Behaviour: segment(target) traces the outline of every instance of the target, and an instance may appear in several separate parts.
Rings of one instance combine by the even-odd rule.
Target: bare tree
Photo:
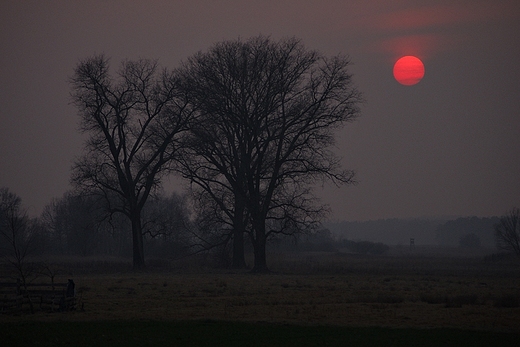
[[[247,228],[254,248],[255,257],[253,271],[267,271],[266,254],[266,241],[272,233],[292,233],[307,228],[313,228],[326,209],[316,205],[310,188],[317,180],[330,179],[335,183],[353,183],[353,172],[342,170],[338,159],[329,149],[334,143],[334,130],[358,116],[358,104],[361,100],[360,93],[353,87],[351,76],[347,70],[349,59],[341,56],[327,58],[314,51],[307,50],[298,39],[287,39],[276,42],[267,37],[257,37],[246,41],[237,40],[218,43],[207,52],[194,55],[180,68],[184,87],[198,113],[199,119],[190,126],[191,138],[190,146],[184,157],[189,159],[183,169],[183,175],[217,198],[225,196],[219,204],[234,214],[229,216],[243,225],[234,225],[236,232],[241,233]]]
[[[144,267],[143,234],[141,213],[147,200],[159,185],[164,175],[168,173],[175,155],[190,114],[183,96],[179,94],[174,74],[166,70],[159,71],[157,62],[148,60],[128,61],[123,62],[116,78],[109,76],[109,60],[102,55],[89,58],[79,63],[71,80],[72,90],[72,100],[77,107],[81,118],[81,131],[89,135],[84,156],[77,160],[73,168],[72,182],[86,191],[104,195],[111,213],[118,212],[127,216],[131,223],[133,246],[133,264],[136,269]]]
[[[28,257],[32,248],[30,228],[30,221],[21,203],[21,198],[6,188],[0,188],[0,253],[5,260],[15,268],[23,290],[27,291],[27,285],[33,276],[37,273],[33,263],[28,261]],[[30,303],[31,307],[31,311],[33,311],[32,301]]]
[[[514,253],[518,256],[520,256],[520,209],[516,208],[513,208],[505,215],[500,218],[500,222],[495,225],[495,230],[494,230],[497,246],[499,249]]]

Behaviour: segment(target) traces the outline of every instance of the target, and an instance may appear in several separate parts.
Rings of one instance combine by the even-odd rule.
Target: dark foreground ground
[[[511,333],[480,332],[451,329],[398,329],[367,327],[309,326],[260,323],[226,322],[220,321],[186,321],[176,322],[154,321],[133,321],[58,322],[27,322],[2,324],[0,331],[2,335],[2,346],[126,346],[284,346],[304,347],[309,346],[473,346],[518,346],[519,335]]]
[[[181,262],[151,261],[149,270],[141,273],[132,272],[127,261],[108,259],[61,260],[52,265],[61,271],[61,281],[72,277],[76,283],[78,309],[71,312],[38,312],[34,314],[0,315],[2,346],[291,346],[517,346],[520,341],[520,265],[518,260],[489,257],[474,254],[436,253],[429,250],[410,252],[403,248],[385,256],[364,256],[337,253],[271,254],[271,274],[254,275],[244,271],[219,270]]]

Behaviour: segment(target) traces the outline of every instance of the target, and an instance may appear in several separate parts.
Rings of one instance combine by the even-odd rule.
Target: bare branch
[[[495,236],[498,248],[505,251],[513,253],[520,257],[520,209],[516,208],[513,208],[505,215],[500,218],[500,222],[495,225]]]
[[[181,168],[183,175],[198,185],[216,200],[229,219],[241,222],[247,214],[246,227],[250,228],[256,256],[265,258],[265,239],[271,233],[291,233],[315,227],[325,211],[324,207],[313,207],[316,202],[309,187],[316,179],[329,179],[338,184],[352,184],[354,175],[352,171],[341,170],[339,161],[329,149],[334,143],[333,130],[355,119],[359,113],[360,93],[353,87],[351,75],[347,71],[349,60],[345,57],[326,58],[314,51],[307,50],[296,38],[276,42],[266,37],[257,37],[246,41],[237,40],[218,43],[206,53],[198,53],[188,60],[180,70],[181,84],[197,112],[196,122],[192,122],[187,152],[182,157],[189,158]],[[228,195],[225,200],[220,194],[224,186]],[[242,204],[243,210],[236,208]],[[242,215],[236,216],[238,210]]]
[[[111,77],[109,73],[109,60],[101,55],[87,59],[79,63],[71,80],[73,102],[78,109],[81,120],[81,130],[91,136],[86,143],[86,153],[74,163],[72,181],[76,187],[91,192],[97,192],[101,196],[116,200],[108,202],[112,212],[123,212],[131,220],[134,245],[134,267],[145,266],[142,245],[142,229],[141,212],[148,198],[160,185],[162,179],[169,171],[178,150],[179,140],[185,131],[191,112],[178,87],[177,76],[166,70],[160,71],[157,62],[144,59],[136,61],[124,61],[118,72],[118,78]]]

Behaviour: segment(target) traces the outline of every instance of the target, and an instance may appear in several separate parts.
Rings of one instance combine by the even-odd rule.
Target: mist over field
[[[493,217],[489,218],[467,217],[452,218],[446,217],[435,219],[391,219],[356,222],[343,221],[326,223],[323,227],[330,230],[336,238],[341,238],[385,243],[391,245],[409,245],[410,238],[414,239],[416,245],[455,247],[463,246],[461,239],[473,234],[478,240],[476,244],[468,247],[480,247],[492,250],[496,245],[493,233],[493,226],[498,223],[499,217]]]
[[[183,214],[182,199],[174,196],[157,203],[152,211],[165,211],[158,207],[165,203],[177,218],[156,219],[156,232],[168,225],[172,233],[145,237],[146,269],[133,270],[130,234],[125,219],[112,220],[110,225],[99,224],[97,230],[90,227],[93,219],[84,217],[73,207],[90,206],[81,200],[66,200],[70,214],[58,213],[53,233],[42,233],[43,229],[34,220],[30,230],[33,243],[26,249],[27,257],[3,257],[0,263],[0,288],[4,298],[9,297],[16,280],[23,273],[28,283],[64,284],[71,279],[75,284],[75,304],[72,309],[62,311],[55,306],[41,305],[37,294],[29,294],[35,304],[31,306],[26,302],[15,308],[0,300],[2,331],[11,345],[23,345],[30,341],[52,341],[57,345],[68,345],[72,340],[79,346],[90,345],[79,337],[102,344],[141,345],[145,339],[155,344],[183,340],[186,345],[207,345],[219,331],[235,331],[219,338],[228,345],[253,343],[252,337],[265,327],[270,332],[254,339],[255,344],[269,346],[297,341],[300,346],[322,344],[342,346],[347,340],[358,346],[382,345],[392,335],[405,346],[420,341],[424,346],[450,340],[458,346],[499,343],[506,345],[518,339],[520,322],[520,263],[515,255],[498,251],[493,240],[493,224],[499,219],[470,217],[447,220],[385,220],[329,223],[313,233],[274,237],[268,241],[267,262],[270,272],[259,274],[250,272],[254,259],[254,248],[245,242],[245,268],[232,269],[232,251],[226,244],[205,250],[196,243],[190,243],[188,226],[178,222]],[[290,331],[301,327],[313,337],[301,332],[292,336]],[[7,253],[10,245],[2,242],[2,250]],[[61,329],[59,334],[48,333]],[[167,338],[164,331],[172,332]]]

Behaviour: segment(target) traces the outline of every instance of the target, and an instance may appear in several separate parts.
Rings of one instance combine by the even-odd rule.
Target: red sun
[[[393,74],[395,79],[402,85],[409,86],[417,84],[424,76],[425,68],[424,70],[424,65],[420,59],[414,56],[402,56],[395,64],[393,70]]]

